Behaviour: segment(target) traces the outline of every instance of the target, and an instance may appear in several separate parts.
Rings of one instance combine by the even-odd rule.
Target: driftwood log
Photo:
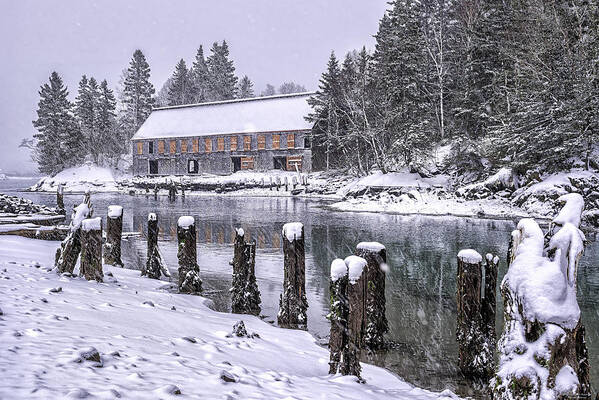
[[[386,261],[386,249],[382,244],[375,242],[363,242],[358,244],[355,254],[367,261],[366,272],[366,286],[367,290],[366,303],[366,327],[363,333],[364,346],[371,350],[377,350],[383,348],[385,344],[384,339],[384,334],[388,332],[388,322],[386,315],[385,280],[386,270],[387,266]]]
[[[282,236],[284,259],[284,274],[283,293],[280,297],[279,311],[278,316],[278,323],[280,327],[295,329],[307,329],[307,312],[308,304],[305,291],[305,253],[304,230],[303,224],[297,222],[285,224],[282,231]]]
[[[177,253],[179,265],[178,272],[179,276],[178,283],[178,288],[180,293],[198,294],[202,289],[202,282],[199,275],[199,267],[197,263],[196,230],[194,218],[190,216],[183,216],[178,219],[177,233],[178,243],[178,253]]]
[[[261,300],[255,276],[255,258],[256,244],[254,240],[250,243],[245,242],[243,229],[236,229],[234,245],[234,256],[232,262],[233,271],[231,292],[232,296],[232,313],[244,314],[259,315],[261,310],[260,304]]]
[[[347,295],[348,281],[348,268],[344,261],[340,259],[336,259],[331,263],[330,286],[330,309],[329,318],[331,326],[330,327],[329,348],[330,352],[329,371],[330,374],[336,374],[339,370],[343,352],[348,343],[348,323],[349,307]]]
[[[84,277],[88,280],[95,280],[99,282],[103,282],[102,258],[102,221],[100,217],[97,217],[83,220],[81,224],[81,252],[80,275]]]
[[[121,259],[121,242],[122,236],[123,214],[123,207],[116,205],[112,205],[108,207],[107,221],[106,238],[104,253],[105,264],[114,265],[123,267],[123,263]]]
[[[363,345],[364,339],[363,335],[366,329],[367,312],[366,307],[367,290],[366,273],[366,269],[367,261],[360,257],[354,255],[347,257],[344,261],[348,268],[348,278],[347,295],[348,303],[347,344],[344,348],[342,355],[342,361],[340,367],[341,374],[346,375],[354,375],[360,377],[361,371],[360,361],[361,355],[361,349]]]

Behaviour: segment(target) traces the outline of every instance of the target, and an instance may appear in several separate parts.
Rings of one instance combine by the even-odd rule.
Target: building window
[[[165,141],[163,140],[159,140],[158,143],[158,153],[160,154],[164,154],[165,150]]]
[[[251,136],[244,136],[244,151],[250,151],[251,149]]]
[[[224,138],[222,137],[218,137],[217,140],[217,151],[224,151]]]
[[[154,143],[155,142],[152,141],[148,142],[149,150],[149,154],[153,154],[154,152]]]
[[[187,153],[187,147],[188,143],[186,139],[182,140],[181,141],[181,153]]]
[[[192,149],[193,153],[198,153],[199,151],[199,140],[198,138],[194,138],[192,141]]]
[[[241,170],[253,170],[254,168],[254,157],[241,157]]]
[[[139,155],[143,154],[143,142],[137,142],[137,154]]]
[[[294,139],[295,141],[295,135],[292,133],[288,134],[287,135],[287,148],[290,149],[294,148],[295,146]]]
[[[294,171],[301,172],[302,170],[302,156],[287,156],[287,171]]]
[[[205,152],[207,153],[211,153],[212,151],[212,139],[210,138],[205,138]]]
[[[273,134],[272,137],[272,148],[275,149],[280,149],[280,134]]]
[[[197,160],[189,160],[188,163],[188,173],[193,174],[197,174],[198,172],[198,164]]]
[[[265,135],[258,135],[257,140],[257,146],[258,150],[265,150],[266,148],[266,139]]]
[[[171,140],[169,144],[170,155],[171,154],[175,154],[176,152],[176,142],[175,140]]]
[[[238,140],[237,136],[232,136],[231,138],[230,147],[230,151],[237,151]]]

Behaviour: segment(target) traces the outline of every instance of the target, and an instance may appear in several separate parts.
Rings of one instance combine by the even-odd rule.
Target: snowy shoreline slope
[[[333,399],[449,399],[458,397],[447,391],[439,394],[412,387],[384,369],[364,364],[363,376],[368,383],[359,385],[354,378],[328,375],[328,351],[318,346],[308,332],[276,328],[255,317],[214,312],[208,306],[209,301],[201,297],[175,294],[158,289],[166,282],[141,278],[138,271],[104,266],[105,283],[88,282],[82,279],[62,277],[48,270],[59,242],[40,241],[5,235],[0,238],[0,348],[0,398],[22,399],[47,398],[106,398],[143,399],[170,398],[180,391],[178,398]],[[259,333],[259,338],[231,337],[232,326],[243,319],[249,333]],[[101,361],[87,361],[90,345],[98,350]]]

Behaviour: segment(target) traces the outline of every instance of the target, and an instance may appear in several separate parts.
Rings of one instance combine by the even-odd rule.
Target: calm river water
[[[109,194],[92,195],[95,215],[105,217],[108,204],[124,205],[124,230],[145,233],[148,212],[157,213],[161,230],[161,250],[170,269],[176,274],[176,221],[180,215],[193,215],[196,219],[198,234],[198,261],[205,289],[219,311],[230,311],[229,289],[231,281],[232,242],[235,228],[240,227],[257,243],[256,274],[262,297],[262,311],[266,321],[275,321],[283,277],[281,241],[281,229],[284,223],[298,221],[304,223],[306,238],[306,288],[309,304],[308,322],[309,330],[315,337],[322,339],[328,336],[329,324],[325,317],[328,312],[329,265],[334,258],[350,255],[359,241],[378,241],[386,246],[390,271],[387,276],[387,314],[390,324],[389,338],[394,344],[393,350],[377,356],[372,362],[385,367],[417,386],[437,390],[449,388],[463,395],[471,393],[457,370],[457,348],[455,337],[456,301],[456,253],[463,248],[474,248],[484,255],[489,251],[501,257],[499,280],[505,273],[505,258],[510,233],[515,227],[515,221],[446,217],[407,216],[332,211],[325,208],[323,202],[291,198],[253,198],[210,196],[188,196],[171,204],[165,196],[156,200],[152,197]],[[593,387],[599,388],[599,245],[595,233],[586,235],[590,242],[581,261],[579,272],[578,296],[587,330]],[[127,267],[139,269],[139,264],[146,261],[144,237],[131,241],[125,256]],[[36,202],[55,205],[55,195],[36,193],[17,193]],[[31,183],[27,181],[6,181],[0,184],[0,191],[15,192]],[[70,195],[65,198],[67,209],[81,201],[82,195]],[[498,333],[502,328],[502,302],[498,292]]]

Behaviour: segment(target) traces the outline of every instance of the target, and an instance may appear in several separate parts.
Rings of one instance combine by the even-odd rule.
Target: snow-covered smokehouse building
[[[311,112],[307,100],[314,93],[303,93],[242,99],[158,108],[154,109],[132,138],[133,166],[133,175],[185,175],[202,173],[227,174],[241,170],[252,170],[263,171],[277,169],[306,172],[311,172],[312,155],[309,137],[312,125],[304,119]]]

